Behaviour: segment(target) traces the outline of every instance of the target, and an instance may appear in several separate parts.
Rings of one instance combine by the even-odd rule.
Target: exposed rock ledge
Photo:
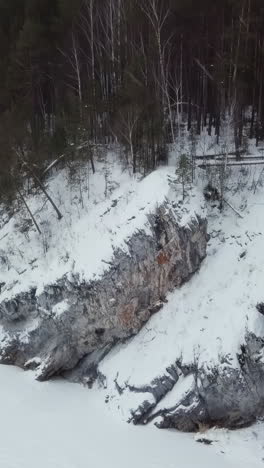
[[[106,401],[116,400],[116,394],[120,400],[119,404],[125,412],[126,405],[132,405],[127,410],[130,415],[127,421],[136,424],[147,424],[153,421],[158,428],[171,428],[186,432],[193,432],[215,426],[236,429],[248,426],[264,415],[264,365],[263,361],[264,340],[259,338],[252,334],[248,334],[238,356],[239,368],[232,368],[229,356],[222,357],[222,362],[217,366],[204,365],[200,366],[198,362],[194,362],[187,365],[182,362],[181,357],[169,367],[165,369],[163,374],[146,385],[135,386],[127,382],[119,383],[118,374],[114,380],[115,392],[111,391],[111,381],[108,389],[106,376],[99,370],[99,379],[105,388],[108,395]]]
[[[0,362],[36,369],[38,378],[42,380],[72,369],[78,365],[81,370],[82,365],[92,367],[97,359],[117,341],[122,340],[136,334],[153,313],[160,309],[169,291],[185,282],[199,267],[206,254],[207,236],[207,221],[203,216],[190,212],[188,223],[181,222],[181,215],[192,207],[191,201],[196,195],[191,193],[185,205],[178,201],[175,192],[172,188],[171,193],[155,211],[148,214],[147,229],[136,232],[126,241],[127,251],[116,249],[110,265],[100,278],[86,282],[81,282],[78,276],[64,276],[54,284],[47,285],[41,294],[37,295],[35,289],[20,293],[10,299],[6,299],[0,303],[0,324],[2,328],[0,346]],[[89,354],[88,361],[82,359]]]

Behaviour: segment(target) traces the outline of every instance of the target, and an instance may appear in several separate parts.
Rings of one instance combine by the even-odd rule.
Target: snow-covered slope
[[[247,330],[257,333],[264,331],[264,320],[256,309],[256,304],[264,300],[263,279],[264,251],[264,219],[261,215],[260,208],[264,202],[263,193],[253,196],[248,192],[247,205],[243,211],[243,220],[228,209],[220,216],[218,209],[212,211],[209,221],[209,233],[211,237],[208,246],[207,257],[198,274],[180,289],[170,294],[168,302],[160,313],[154,316],[137,337],[133,338],[131,342],[120,347],[120,354],[115,351],[106,360],[102,368],[105,372],[108,361],[113,371],[113,363],[119,358],[124,362],[136,361],[135,355],[141,352],[141,366],[126,366],[124,381],[132,378],[134,384],[146,383],[167,366],[176,355],[181,355],[184,361],[191,362],[195,356],[202,363],[214,364],[219,362],[219,354],[229,354],[236,361],[236,354]],[[153,362],[153,352],[156,348],[160,350]],[[120,365],[119,377],[124,370]]]
[[[263,415],[264,389],[264,363],[263,352],[264,318],[256,309],[256,304],[263,301],[262,275],[264,260],[263,242],[264,224],[262,215],[263,197],[262,168],[251,166],[247,168],[233,168],[228,175],[228,190],[224,197],[235,209],[226,204],[221,214],[217,206],[208,205],[208,218],[210,238],[207,257],[200,269],[183,288],[171,292],[162,310],[152,317],[137,336],[117,346],[104,358],[99,367],[98,397],[107,401],[109,410],[124,421],[147,422],[154,421],[162,427],[178,427],[184,430],[194,430],[208,423],[219,423],[237,427]],[[80,281],[99,278],[109,267],[115,247],[121,246],[125,251],[130,234],[138,229],[149,233],[148,213],[167,198],[172,180],[180,199],[182,188],[175,183],[175,167],[161,169],[140,182],[138,178],[132,178],[111,155],[109,161],[98,162],[98,172],[94,178],[80,173],[81,180],[65,189],[66,170],[52,176],[48,187],[64,216],[60,222],[40,194],[27,198],[45,236],[39,236],[32,229],[25,231],[19,223],[19,214],[3,224],[1,241],[2,251],[2,268],[1,272],[2,292],[1,299],[12,299],[13,295],[34,287],[39,295],[46,284],[55,281],[64,274],[69,279],[78,273]],[[204,216],[203,188],[207,182],[206,174],[201,172],[187,198],[187,204],[175,203],[177,223],[188,229],[190,220],[198,213]],[[66,303],[59,301],[52,312],[55,323],[65,325]],[[51,344],[50,355],[65,354],[65,347]],[[13,329],[15,339],[23,337],[16,323]],[[82,347],[81,353],[74,357],[74,365],[85,352]],[[29,340],[27,334],[22,344],[24,349]],[[108,295],[110,308],[113,296]],[[41,361],[35,360],[33,364],[38,365]]]
[[[129,175],[129,171],[123,169],[115,154],[107,153],[104,160],[97,162],[95,176],[88,172],[89,166],[83,164],[81,168],[72,167],[74,171],[79,171],[78,175],[70,179],[70,170],[66,168],[54,173],[48,181],[48,191],[64,217],[59,221],[55,212],[43,193],[39,191],[27,196],[27,202],[37,221],[42,232],[41,236],[30,224],[30,218],[20,199],[16,214],[10,220],[4,214],[0,231],[0,265],[1,301],[23,291],[36,288],[39,295],[46,284],[51,284],[66,274],[80,274],[80,280],[88,281],[99,277],[108,267],[116,248],[126,249],[126,242],[136,229],[147,229],[147,214],[161,204],[168,193],[168,186],[166,176],[174,175],[172,168],[165,168],[155,172],[140,183],[142,177]],[[200,209],[198,201],[196,209]]]
[[[35,382],[32,373],[24,373],[14,368],[0,366],[0,408],[1,412],[0,427],[0,468],[136,468],[224,468],[260,468],[263,464],[263,441],[264,429],[261,424],[246,430],[234,432],[216,430],[209,433],[197,435],[196,439],[208,438],[214,441],[211,446],[196,442],[193,435],[182,434],[175,431],[160,431],[152,427],[136,427],[126,424],[115,417],[101,398],[101,394],[95,390],[89,391],[79,386],[62,381],[41,383]]]
[[[136,337],[115,349],[105,358],[99,368],[113,409],[118,407],[126,419],[150,419],[156,414],[168,417],[167,424],[177,424],[171,415],[182,411],[197,420],[210,419],[217,421],[231,412],[238,413],[230,423],[236,425],[236,417],[244,412],[252,418],[257,405],[260,410],[263,398],[263,355],[264,319],[255,306],[264,300],[263,279],[264,251],[264,217],[262,217],[264,194],[258,167],[245,170],[234,170],[230,176],[230,190],[225,197],[239,211],[240,217],[226,205],[223,214],[219,212],[218,207],[211,208],[208,219],[211,238],[208,245],[208,255],[197,274],[179,290],[175,290],[168,298],[168,302],[161,311],[150,320]],[[207,415],[201,414],[204,409],[200,397],[205,399]],[[256,191],[253,179],[259,182]]]

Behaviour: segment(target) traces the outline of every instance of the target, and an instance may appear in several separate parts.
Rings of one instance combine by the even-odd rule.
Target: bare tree
[[[79,102],[79,108],[80,116],[82,119],[83,96],[82,92],[81,69],[80,56],[80,52],[78,44],[75,33],[73,31],[71,36],[72,42],[71,49],[69,53],[64,51],[60,49],[60,51],[69,63],[72,69],[72,75],[70,75],[68,82],[68,86],[75,92],[77,93]]]
[[[56,213],[59,220],[60,220],[64,217],[60,211],[51,197],[48,193],[45,187],[39,178],[35,173],[30,164],[25,159],[22,155],[17,149],[16,152],[20,160],[29,173],[35,181],[46,197],[52,206]]]
[[[37,222],[35,218],[35,217],[30,209],[28,204],[27,203],[25,198],[22,193],[17,186],[17,191],[30,216],[39,234],[41,234],[41,231]]]
[[[159,66],[158,73],[156,77],[159,90],[160,88],[164,125],[168,117],[170,126],[172,142],[175,143],[174,121],[173,110],[170,93],[170,78],[169,69],[171,48],[170,43],[173,33],[164,41],[162,38],[163,31],[165,28],[167,20],[169,16],[170,10],[165,6],[165,2],[158,0],[144,0],[141,7],[146,16],[147,17],[153,31],[157,46],[158,56],[158,62]]]
[[[137,159],[135,149],[134,137],[137,126],[140,116],[140,112],[138,108],[136,107],[133,108],[131,107],[125,110],[119,112],[119,124],[116,137],[120,142],[120,139],[124,141],[127,146],[128,144],[132,165],[133,169],[133,173],[136,173],[137,167]]]

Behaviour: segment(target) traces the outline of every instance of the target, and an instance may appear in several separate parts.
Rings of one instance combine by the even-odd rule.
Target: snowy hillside
[[[264,0],[167,1],[163,0],[0,0],[0,434],[0,468],[259,468],[264,466],[264,146]]]
[[[36,288],[39,294],[44,285],[55,281],[66,273],[77,274],[86,279],[94,278],[104,271],[111,260],[114,248],[124,245],[124,241],[135,229],[135,215],[137,215],[136,226],[140,229],[146,221],[146,214],[159,200],[163,200],[164,193],[158,179],[153,181],[153,185],[148,185],[146,191],[143,183],[140,191],[136,192],[139,178],[130,176],[128,172],[123,170],[114,154],[108,154],[105,161],[98,162],[95,177],[89,171],[89,167],[85,165],[78,169],[79,173],[73,180],[69,180],[70,172],[67,168],[54,173],[48,183],[48,189],[64,217],[59,221],[54,211],[43,193],[39,192],[28,197],[28,203],[42,231],[41,236],[31,224],[28,229],[24,220],[30,218],[21,203],[16,214],[11,220],[4,223],[0,232],[1,244],[1,264],[0,281],[2,283],[1,300],[16,293],[32,287]],[[146,205],[139,211],[142,201]]]
[[[259,171],[254,167],[245,171],[232,170],[230,190],[226,197],[239,212],[240,217],[226,205],[223,214],[219,213],[218,207],[209,208],[208,221],[208,229],[211,237],[208,246],[207,257],[198,273],[180,289],[170,294],[167,303],[159,313],[153,316],[137,336],[130,341],[114,349],[105,359],[100,368],[111,406],[119,409],[125,420],[141,416],[152,419],[156,413],[158,422],[160,411],[164,414],[169,414],[181,407],[182,402],[200,386],[207,386],[206,381],[217,367],[219,373],[231,377],[226,389],[219,389],[218,399],[225,398],[225,393],[232,399],[232,372],[237,369],[236,378],[241,374],[241,348],[244,344],[247,336],[253,335],[262,338],[264,333],[264,319],[256,308],[257,304],[263,302],[264,229],[263,206],[263,188],[261,183],[255,193],[252,184],[253,178],[259,177]],[[181,370],[179,380],[159,403],[155,392],[158,379],[171,377],[171,369],[175,364],[182,369],[187,369],[186,378]],[[258,362],[262,363],[264,358],[261,349],[255,351]],[[201,374],[197,384],[197,373],[191,370],[194,364]],[[191,397],[191,405],[198,395]],[[252,398],[256,389],[251,388]],[[152,405],[153,411],[148,411]]]
[[[264,256],[263,246],[264,222],[262,215],[264,188],[261,168],[254,165],[244,168],[233,167],[229,170],[225,198],[224,210],[220,213],[217,202],[204,203],[203,190],[208,181],[208,174],[200,169],[192,188],[188,185],[188,196],[183,204],[181,199],[182,187],[177,181],[173,159],[170,167],[159,169],[144,179],[130,176],[112,152],[106,158],[98,162],[95,176],[84,166],[72,175],[68,168],[53,171],[46,187],[64,216],[60,221],[43,195],[32,188],[26,198],[42,232],[38,234],[29,221],[28,216],[19,199],[12,219],[2,211],[0,238],[0,268],[1,301],[11,301],[19,293],[33,289],[38,296],[50,284],[66,276],[69,283],[74,276],[79,282],[99,279],[110,268],[114,252],[120,248],[129,255],[128,240],[134,232],[150,233],[149,214],[165,201],[174,204],[178,226],[191,231],[190,224],[196,216],[207,217],[209,238],[206,258],[197,272],[182,287],[169,293],[158,313],[154,314],[137,335],[116,345],[99,364],[97,381],[92,390],[58,380],[42,384],[33,381],[33,373],[24,374],[12,368],[0,367],[2,411],[2,423],[0,427],[0,463],[5,468],[48,468],[82,468],[89,463],[95,468],[127,466],[145,468],[222,467],[258,467],[263,465],[263,423],[233,433],[223,429],[209,429],[206,422],[219,422],[219,414],[224,415],[226,425],[238,427],[255,420],[264,400],[263,353],[264,319],[255,306],[264,301],[262,283]],[[12,329],[15,339],[21,341],[23,351],[40,324],[40,319],[34,316],[31,329],[26,329],[24,320],[15,320]],[[65,322],[68,304],[55,298],[58,304],[52,308],[52,319],[57,327]],[[196,437],[172,431],[157,431],[153,423],[162,427],[198,430]],[[81,378],[78,368],[75,380],[89,381],[84,362]],[[51,342],[50,353],[56,355],[60,352],[68,358],[68,350],[55,348]],[[107,450],[98,452],[99,441],[107,440]],[[149,424],[145,427],[127,425],[131,421]],[[38,460],[48,445],[50,453]],[[4,321],[1,344],[6,342]],[[27,366],[42,363],[36,359]],[[108,296],[110,309],[113,296]],[[47,314],[43,307],[41,315]]]
[[[43,193],[38,192],[28,196],[27,201],[42,231],[41,236],[31,224],[28,214],[19,199],[16,214],[10,219],[4,214],[0,231],[0,265],[1,301],[29,288],[36,288],[36,293],[40,294],[45,284],[51,284],[66,274],[79,275],[80,281],[98,278],[109,266],[116,248],[127,249],[126,242],[136,230],[148,230],[147,215],[160,205],[169,194],[170,181],[175,180],[175,169],[171,167],[161,169],[152,173],[145,179],[139,176],[131,176],[128,171],[123,169],[115,154],[108,153],[105,160],[98,162],[95,176],[88,173],[89,168],[85,165],[79,169],[80,172],[75,180],[69,180],[69,170],[65,169],[54,173],[48,182],[48,191],[52,196],[63,216],[60,221]],[[198,214],[203,210],[201,195],[194,194],[189,212]],[[190,219],[190,214],[178,211],[183,225]],[[176,198],[181,199],[180,186]]]

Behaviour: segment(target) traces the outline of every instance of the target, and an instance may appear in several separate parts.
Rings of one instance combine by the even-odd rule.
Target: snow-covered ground
[[[78,385],[71,384],[60,380],[41,384],[35,381],[31,373],[26,373],[11,367],[0,366],[0,468],[9,468],[150,468],[257,468],[263,466],[264,449],[263,445],[264,427],[260,424],[242,431],[232,432],[213,430],[207,436],[213,441],[212,445],[205,445],[196,441],[193,435],[179,433],[175,431],[160,431],[153,427],[137,427],[124,423],[112,413],[102,400],[100,392],[85,389]],[[200,434],[196,439],[203,438],[205,434]]]

